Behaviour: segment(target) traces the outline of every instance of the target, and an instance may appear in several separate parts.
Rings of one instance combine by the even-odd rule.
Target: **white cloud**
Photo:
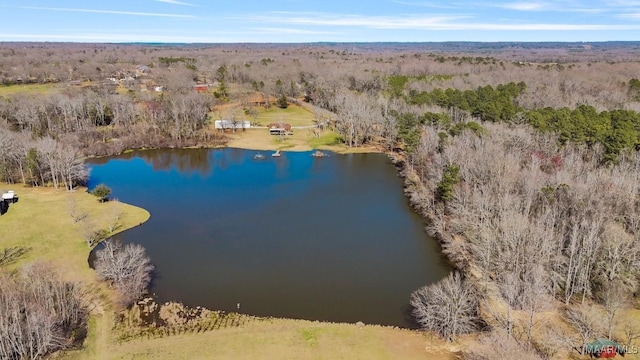
[[[254,16],[246,17],[247,20],[263,22],[313,26],[335,26],[356,27],[386,29],[412,29],[424,27],[430,27],[447,24],[449,21],[467,19],[471,17],[466,15],[446,16],[370,16],[354,15],[334,14],[279,12],[274,12],[272,16]]]
[[[307,30],[294,28],[268,27],[261,27],[259,28],[252,28],[251,30],[255,31],[258,33],[283,34],[291,34],[312,35],[333,35],[338,34],[338,32],[324,31]]]
[[[640,12],[636,13],[620,14],[617,16],[620,18],[622,18],[636,20],[640,20]]]
[[[537,2],[516,2],[512,3],[507,3],[497,4],[497,6],[503,8],[512,10],[525,11],[537,11],[542,10],[546,8],[546,4]]]
[[[393,0],[392,2],[403,5],[419,7],[431,8],[440,9],[453,9],[468,8],[470,4],[463,4],[459,3],[451,2],[447,4],[437,4],[432,2],[412,1]]]
[[[153,1],[159,2],[171,4],[175,5],[190,6],[196,6],[196,5],[179,1],[173,0],[155,0]]]
[[[111,43],[144,42],[192,43],[228,43],[245,42],[249,40],[246,34],[229,34],[225,33],[195,36],[185,35],[187,36],[176,35],[137,33],[123,33],[119,34],[105,33],[89,33],[57,34],[46,34],[36,33],[32,34],[20,33],[0,33],[0,37],[5,41],[41,41],[84,42]]]
[[[606,2],[608,6],[621,7],[639,7],[640,5],[640,1],[638,0],[614,0],[612,1],[606,1]]]
[[[416,15],[380,16],[370,16],[335,14],[317,14],[286,12],[278,12],[271,15],[246,17],[245,20],[273,24],[287,24],[297,26],[349,27],[370,29],[391,30],[461,30],[474,31],[478,30],[493,31],[585,31],[590,30],[599,31],[616,30],[620,31],[629,30],[640,30],[640,25],[628,24],[573,24],[551,23],[487,23],[470,21],[475,17],[469,15],[449,16]]]
[[[548,11],[553,12],[576,13],[602,13],[608,11],[602,8],[588,7],[582,5],[584,4],[577,5],[572,2],[553,2],[553,3],[541,1],[529,1],[527,2],[514,2],[498,3],[490,5],[491,6],[510,10],[523,11]]]
[[[195,16],[189,15],[178,14],[160,13],[136,12],[128,11],[106,10],[93,9],[71,8],[62,8],[40,7],[21,6],[17,8],[23,9],[42,10],[54,11],[75,12],[106,14],[126,15],[137,16],[163,17],[184,18],[192,18]]]

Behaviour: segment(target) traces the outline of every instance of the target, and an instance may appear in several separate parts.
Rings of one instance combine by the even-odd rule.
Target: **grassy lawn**
[[[308,141],[310,147],[314,149],[319,148],[338,145],[341,144],[341,137],[337,134],[333,132],[326,132],[317,138],[313,138]]]
[[[84,282],[95,282],[93,272],[88,266],[87,259],[90,250],[83,237],[81,223],[74,224],[69,212],[70,205],[75,204],[78,213],[86,213],[91,224],[98,228],[106,228],[116,212],[121,212],[123,221],[122,230],[145,222],[150,216],[146,210],[122,203],[116,202],[99,203],[95,197],[87,193],[85,188],[70,193],[62,189],[44,188],[30,188],[12,185],[0,184],[0,189],[15,191],[19,197],[19,202],[10,205],[8,212],[0,217],[0,248],[19,246],[30,248],[29,252],[13,266],[38,260],[52,262],[66,279]]]
[[[361,328],[352,324],[338,324],[286,319],[272,319],[236,328],[229,328],[201,333],[189,333],[152,339],[142,339],[119,343],[112,342],[107,345],[106,351],[98,354],[83,351],[67,353],[66,360],[85,359],[89,356],[94,359],[259,359],[452,359],[450,351],[455,350],[452,345],[433,339],[422,333],[388,327],[374,326],[365,326]]]
[[[0,85],[0,96],[9,96],[22,93],[31,94],[48,94],[52,93],[56,91],[60,88],[60,84],[49,83],[47,84],[34,84],[12,85]]]
[[[281,109],[276,106],[272,106],[271,108],[267,109],[262,108],[258,109],[258,114],[254,121],[258,122],[261,126],[266,126],[270,123],[275,122],[283,122],[291,124],[293,126],[302,126],[313,125],[313,121],[315,118],[313,113],[305,108],[291,104],[285,109]]]
[[[293,126],[306,126],[313,125],[314,115],[311,111],[303,107],[291,104],[285,109],[281,109],[276,106],[272,106],[268,109],[261,107],[253,107],[256,112],[255,116],[246,115],[239,103],[230,103],[218,107],[215,111],[209,113],[213,125],[214,120],[235,118],[241,120],[246,120],[257,123],[261,126],[266,126],[270,123],[275,122],[283,122],[291,124]]]
[[[350,148],[339,142],[339,135],[331,131],[326,131],[321,134],[319,138],[315,137],[311,129],[293,129],[293,135],[287,135],[281,142],[279,136],[272,135],[265,129],[249,129],[245,131],[239,131],[235,133],[227,132],[230,139],[226,146],[231,147],[256,150],[266,150],[309,151],[315,149],[319,149],[333,151],[339,153],[355,153],[378,152],[378,149],[371,147]]]

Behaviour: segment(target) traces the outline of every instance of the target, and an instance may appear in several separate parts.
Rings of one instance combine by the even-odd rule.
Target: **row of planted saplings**
[[[255,321],[264,320],[264,318],[235,313],[228,313],[224,311],[214,311],[201,307],[192,308],[176,302],[169,302],[162,304],[158,304],[151,298],[145,298],[129,309],[120,314],[116,327],[119,333],[118,340],[125,341],[140,337],[152,338],[189,333],[195,333],[242,326]]]

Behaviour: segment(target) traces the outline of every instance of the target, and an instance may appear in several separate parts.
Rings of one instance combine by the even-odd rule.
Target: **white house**
[[[216,129],[247,129],[251,127],[250,122],[251,121],[243,120],[216,120],[214,124]]]

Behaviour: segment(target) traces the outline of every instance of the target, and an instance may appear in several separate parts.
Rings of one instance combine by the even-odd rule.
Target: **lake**
[[[426,235],[423,220],[411,208],[403,192],[403,184],[390,160],[384,154],[333,154],[320,158],[312,157],[310,152],[283,152],[281,157],[270,157],[271,152],[263,152],[265,159],[253,159],[257,151],[226,148],[222,149],[182,149],[141,151],[110,158],[91,159],[87,164],[91,169],[89,188],[102,182],[113,189],[112,197],[148,210],[152,214],[148,222],[117,235],[120,240],[143,245],[156,268],[151,289],[160,302],[178,301],[190,306],[203,306],[211,309],[235,311],[238,302],[241,306],[240,312],[255,315],[341,322],[358,322],[411,327],[408,302],[411,292],[424,285],[438,281],[450,271],[435,240]]]

